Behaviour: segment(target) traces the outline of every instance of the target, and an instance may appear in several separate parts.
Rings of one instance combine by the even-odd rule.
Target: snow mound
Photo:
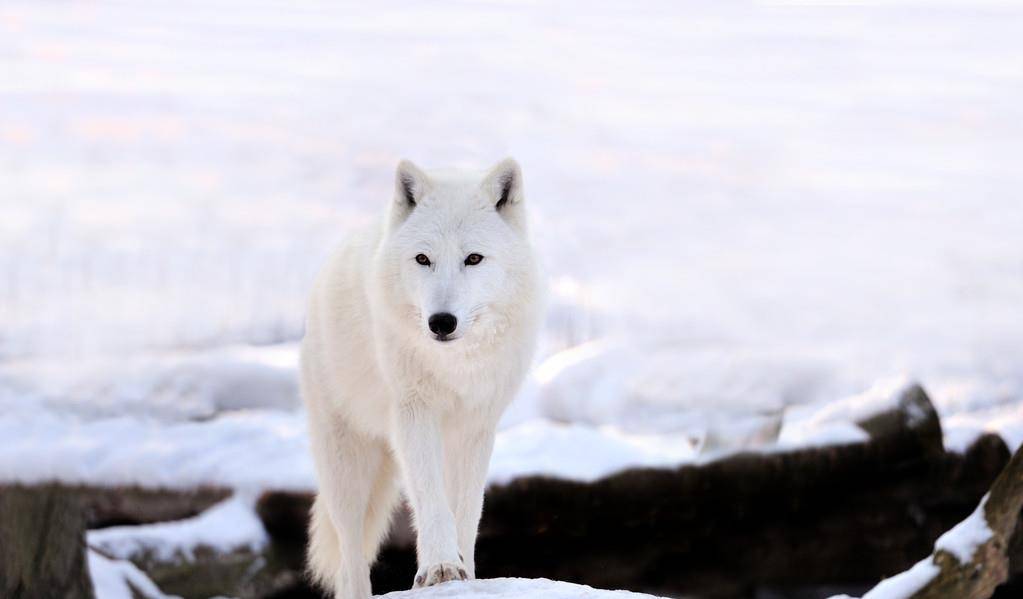
[[[273,346],[227,346],[203,351],[143,352],[133,355],[104,355],[75,360],[70,363],[64,360],[40,360],[0,364],[0,398],[9,397],[27,403],[41,403],[52,409],[89,419],[123,416],[133,416],[170,421],[205,420],[227,411],[247,409],[296,409],[299,405],[297,374],[298,344],[280,344]]]
[[[88,553],[88,563],[93,585],[94,593],[97,599],[177,599],[176,597],[165,595],[159,589],[140,569],[130,562],[108,558],[91,549]]]
[[[9,440],[0,453],[0,479],[28,484],[50,480],[86,484],[186,488],[209,485],[256,491],[266,489],[305,491],[315,489],[316,482],[308,445],[305,415],[301,411],[258,408],[228,410],[203,421],[150,418],[128,415],[113,417],[85,417],[54,407],[0,398],[0,437]],[[634,467],[671,467],[709,462],[742,451],[772,452],[807,447],[863,442],[868,435],[849,420],[895,404],[904,384],[882,383],[859,395],[836,402],[793,407],[782,414],[748,414],[742,418],[733,413],[728,426],[717,425],[709,412],[693,416],[691,429],[675,434],[662,434],[610,424],[561,423],[541,418],[525,419],[498,432],[489,472],[489,482],[502,484],[521,476],[540,475],[587,482]]]
[[[268,536],[253,509],[253,500],[235,495],[195,517],[178,521],[136,526],[120,526],[90,531],[87,536],[89,546],[101,550],[111,558],[128,559],[144,553],[163,561],[167,561],[179,555],[188,560],[194,559],[194,550],[202,545],[224,554],[242,548],[258,552],[268,541]]]
[[[0,437],[10,440],[0,454],[0,480],[17,481],[28,484],[49,480],[73,483],[112,485],[133,484],[152,487],[190,488],[206,484],[244,489],[310,490],[316,486],[309,452],[304,415],[297,411],[247,410],[227,413],[206,422],[167,422],[129,417],[84,421],[48,409],[4,414],[0,419]]]
[[[442,598],[455,599],[531,599],[535,598],[552,599],[594,599],[607,598],[624,599],[629,598],[636,599],[651,598],[655,596],[619,590],[614,591],[595,589],[588,586],[544,579],[496,578],[483,580],[449,582],[440,585],[412,591],[402,591],[389,593],[380,597],[388,599],[438,599]]]
[[[541,475],[577,481],[590,482],[613,473],[633,467],[670,467],[693,461],[697,453],[695,448],[686,437],[674,436],[628,434],[611,427],[596,428],[579,424],[560,424],[542,420],[533,420],[499,433],[487,477],[491,483],[503,484],[521,476]]]
[[[864,595],[862,599],[906,599],[921,589],[940,573],[940,569],[932,562],[932,557],[928,556],[906,571],[882,581],[870,591]]]
[[[883,580],[860,599],[908,599],[920,590],[939,574],[940,570],[932,561],[932,557],[928,556],[908,570]],[[848,595],[834,595],[829,599],[856,599]]]
[[[935,543],[935,549],[945,551],[955,556],[961,564],[967,564],[972,560],[977,548],[992,538],[993,533],[988,525],[985,514],[985,506],[989,496],[986,494],[976,509],[970,516],[942,535]]]

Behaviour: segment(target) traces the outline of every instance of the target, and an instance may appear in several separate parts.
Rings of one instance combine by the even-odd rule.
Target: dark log
[[[674,471],[636,469],[589,485],[537,478],[517,481],[489,492],[477,552],[478,573],[483,576],[543,576],[606,588],[627,588],[665,594],[698,593],[702,596],[741,596],[761,587],[780,589],[831,584],[857,585],[906,569],[946,529],[969,513],[1008,456],[1003,444],[1000,462],[972,472],[963,467],[964,457],[951,455],[934,458],[922,453],[884,451],[872,443],[771,455],[743,455],[702,466],[687,466]],[[988,438],[977,444],[981,448],[1001,440]]]
[[[280,560],[281,552],[271,545],[258,553],[242,547],[227,553],[201,545],[193,548],[190,556],[175,555],[169,559],[144,552],[128,557],[165,593],[187,599],[205,599],[209,597],[228,596],[240,599],[253,599],[267,596],[281,589],[293,587],[302,581],[303,573],[293,562]]]
[[[892,405],[889,409],[861,418],[856,424],[870,435],[874,443],[905,444],[916,447],[921,452],[935,455],[943,453],[943,434],[937,412],[923,388],[917,384],[909,384],[894,396]]]
[[[93,591],[87,565],[84,539],[85,521],[77,496],[56,485],[26,487],[13,485],[0,489],[0,597],[7,599],[45,599],[50,598],[93,599]]]
[[[137,486],[60,485],[67,493],[75,498],[81,509],[87,528],[92,529],[121,525],[135,525],[183,519],[195,516],[230,496],[232,492],[229,488],[206,486],[190,489],[148,488]],[[17,485],[0,484],[0,495],[12,488],[22,488]]]
[[[137,486],[104,487],[79,485],[68,488],[80,499],[88,527],[92,529],[120,525],[135,525],[183,519],[195,516],[230,496],[232,492],[229,488],[206,486],[190,489],[146,488]]]

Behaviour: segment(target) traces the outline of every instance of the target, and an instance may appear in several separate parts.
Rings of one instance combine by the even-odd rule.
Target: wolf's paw
[[[419,588],[456,580],[468,580],[469,577],[466,570],[462,564],[458,563],[442,562],[419,569],[416,575],[413,588]]]

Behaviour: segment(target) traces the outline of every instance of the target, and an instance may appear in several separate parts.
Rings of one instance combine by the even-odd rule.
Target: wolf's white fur
[[[310,302],[301,361],[302,392],[308,409],[311,446],[320,486],[313,510],[308,558],[311,573],[339,599],[364,599],[370,595],[369,567],[386,532],[401,482],[412,509],[417,535],[418,570],[414,586],[425,586],[474,575],[474,546],[496,423],[517,390],[531,360],[540,314],[540,285],[533,253],[527,237],[520,168],[509,158],[485,173],[434,171],[426,173],[405,160],[398,165],[394,198],[381,225],[353,236],[328,263],[315,284]],[[428,316],[443,312],[454,314],[458,323],[449,341],[439,341],[429,328]],[[485,258],[477,265],[465,265],[466,257],[476,252]],[[428,267],[415,261],[419,253],[430,258]]]

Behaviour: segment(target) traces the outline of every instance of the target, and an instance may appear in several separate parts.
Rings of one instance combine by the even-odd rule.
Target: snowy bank
[[[204,547],[217,552],[226,553],[237,550],[260,551],[266,544],[268,540],[265,530],[253,510],[252,501],[236,496],[213,507],[196,517],[179,521],[137,526],[122,526],[105,528],[87,532],[87,542],[91,548],[101,550],[105,556],[121,559],[140,559],[143,555],[147,559],[166,561],[174,559],[194,560],[197,548]]]
[[[128,561],[108,558],[95,551],[89,550],[88,555],[89,572],[92,578],[94,592],[96,599],[177,599],[163,593],[148,577],[145,573],[132,563]]]
[[[217,412],[205,419],[143,417],[139,415],[81,415],[47,403],[26,402],[0,395],[0,437],[9,440],[0,451],[0,481],[33,483],[52,480],[101,486],[137,485],[153,488],[187,489],[205,485],[255,491],[266,489],[304,491],[315,489],[315,476],[309,452],[305,416],[300,410],[269,409],[263,403],[267,395],[256,396],[257,405]],[[802,406],[771,416],[751,416],[726,430],[707,417],[696,435],[630,431],[612,424],[558,423],[542,417],[507,423],[498,435],[489,470],[490,483],[502,484],[523,476],[540,475],[587,482],[634,467],[669,467],[710,461],[741,451],[771,452],[864,442],[871,437],[860,425],[877,415],[900,409],[910,421],[917,416],[900,403],[914,384],[906,378],[882,379],[866,391],[843,400]],[[226,371],[229,382],[262,364],[273,374],[284,368],[278,348],[267,348],[268,357],[255,350],[215,354],[216,372]],[[202,389],[218,389],[218,384],[207,384]],[[173,372],[194,372],[195,364],[186,369]],[[134,405],[124,398],[117,405]],[[278,380],[271,375],[256,380]],[[242,398],[233,405],[246,405]],[[214,369],[208,365],[197,371]]]
[[[501,578],[452,582],[413,591],[401,591],[389,593],[379,597],[389,599],[532,599],[538,598],[549,599],[651,599],[656,596],[619,590],[600,590],[587,586],[545,579]]]

